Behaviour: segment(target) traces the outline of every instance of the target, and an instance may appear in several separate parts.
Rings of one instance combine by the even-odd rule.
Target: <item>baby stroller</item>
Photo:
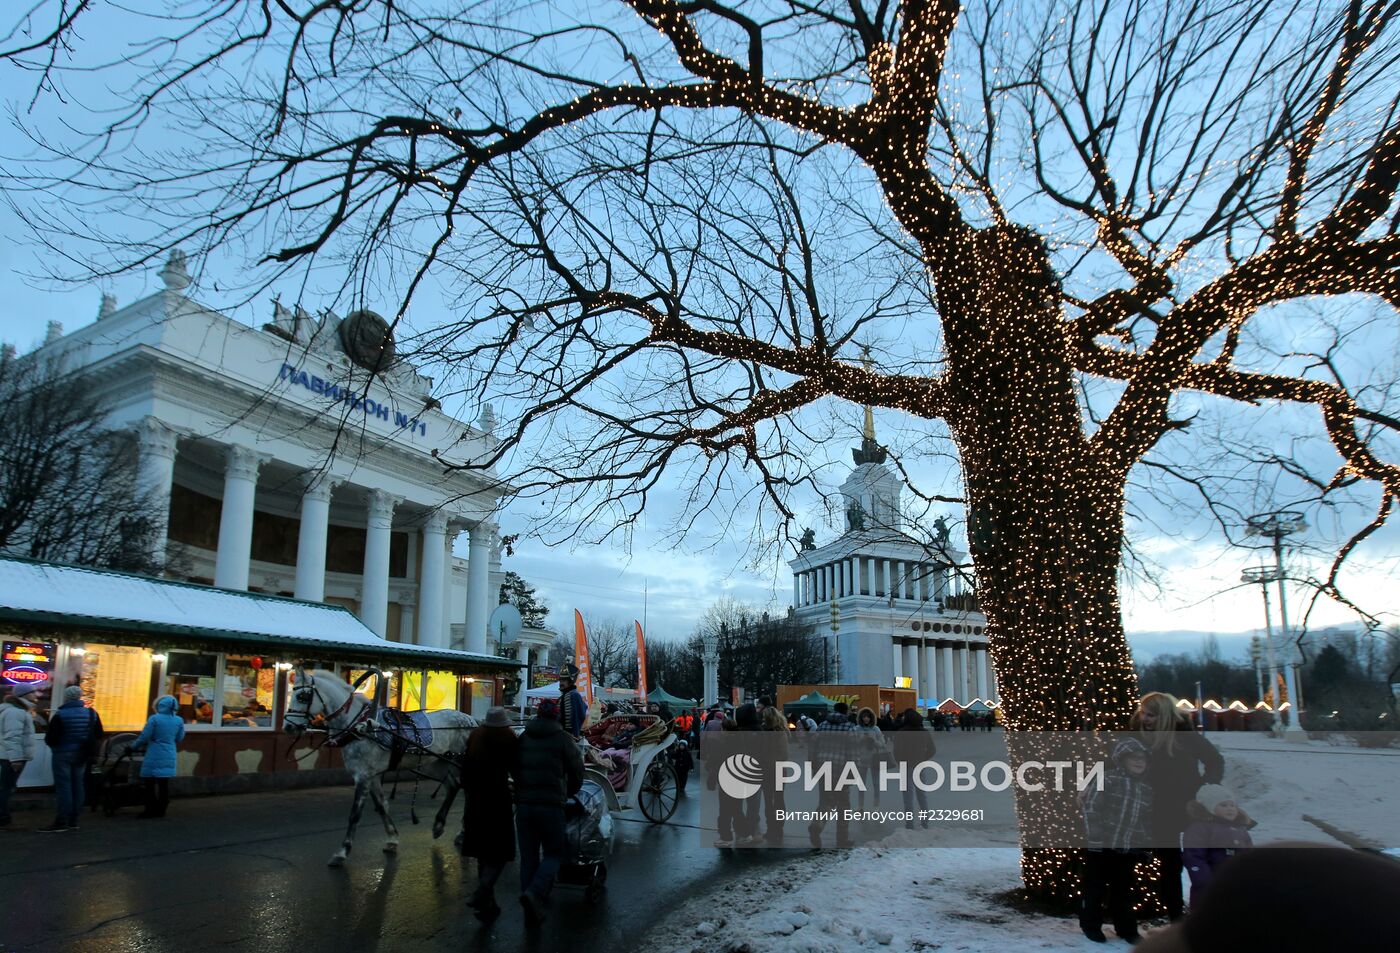
[[[101,808],[105,816],[112,817],[120,807],[144,805],[144,787],[140,774],[141,765],[144,759],[144,754],[132,750],[132,744],[139,735],[129,732],[112,735],[105,741],[93,783],[89,786],[89,802],[93,809]]]
[[[579,792],[568,800],[565,808],[566,826],[566,855],[557,877],[557,883],[584,888],[585,899],[590,903],[596,903],[601,897],[607,877],[606,857],[610,850],[613,828],[606,795],[601,783],[586,777]]]

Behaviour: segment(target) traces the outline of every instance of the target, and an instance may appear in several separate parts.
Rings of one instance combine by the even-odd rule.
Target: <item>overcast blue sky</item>
[[[791,580],[782,556],[756,544],[747,528],[753,521],[744,512],[731,512],[732,525],[721,526],[708,516],[684,542],[667,533],[668,514],[688,489],[677,476],[655,496],[627,551],[618,544],[545,546],[527,541],[507,564],[538,587],[551,606],[553,624],[564,626],[573,607],[596,617],[643,618],[652,637],[673,638],[687,636],[706,607],[723,595],[781,611],[790,600]],[[1145,490],[1134,497],[1130,531],[1136,552],[1148,560],[1158,583],[1150,585],[1135,574],[1126,581],[1123,594],[1125,622],[1140,653],[1195,648],[1203,632],[1249,633],[1262,624],[1258,589],[1238,587],[1239,571],[1258,558],[1227,546],[1198,514],[1181,509],[1180,503]],[[77,274],[77,267],[51,256],[26,230],[9,207],[0,207],[0,337],[26,350],[42,338],[48,320],[60,321],[69,331],[94,319],[103,290],[127,304],[160,288],[155,267],[141,269],[99,285],[54,283],[46,273]],[[263,249],[237,248],[218,260],[193,263],[201,271],[195,297],[253,326],[268,320],[274,291],[313,310],[332,304],[339,277],[326,274],[324,290],[310,285],[272,288],[249,302],[218,289],[237,284],[243,260]],[[1391,527],[1372,538],[1344,580],[1349,591],[1364,595],[1367,608],[1395,621],[1400,529]],[[1289,435],[1300,422],[1316,431],[1316,421],[1265,409],[1249,419],[1254,441],[1323,460],[1328,449],[1290,444]],[[843,405],[834,410],[833,437],[824,447],[826,483],[833,489],[845,475],[851,446],[858,442],[859,408]],[[0,68],[6,108],[54,129],[54,100],[41,100],[38,116],[29,112],[29,87]],[[444,294],[418,296],[408,318],[413,329],[427,329],[450,321],[453,305]],[[882,410],[876,415],[881,436],[895,445],[915,442],[925,425]],[[817,527],[819,540],[835,534],[820,500],[808,497],[799,509],[798,525]],[[81,226],[93,235],[122,234],[130,223],[115,214],[80,213]],[[922,489],[957,494],[949,476],[932,465],[915,466]],[[9,123],[0,133],[0,154],[12,159],[29,154],[29,146]],[[1310,540],[1321,549],[1356,527],[1354,514],[1348,521],[1317,527]],[[125,40],[120,30],[104,28],[88,32],[86,40],[116,51]],[[1313,628],[1352,620],[1341,607],[1325,604],[1314,616]],[[1327,565],[1320,554],[1296,557],[1293,573],[1319,575]],[[523,503],[501,519],[505,533],[517,530],[512,520],[524,520]],[[40,208],[54,199],[31,194],[18,200]],[[1307,335],[1294,320],[1287,331],[1303,341]],[[1230,417],[1230,410],[1206,407],[1207,416]],[[471,420],[475,409],[449,406]],[[1292,609],[1296,619],[1302,612],[1301,594]],[[1188,444],[1180,451],[1188,462],[1193,452]]]

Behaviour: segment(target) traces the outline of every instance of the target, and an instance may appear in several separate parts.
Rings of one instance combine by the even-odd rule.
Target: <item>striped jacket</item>
[[[1152,791],[1146,782],[1119,769],[1113,769],[1106,774],[1103,789],[1090,788],[1083,805],[1088,848],[1124,851],[1146,849],[1152,846],[1151,827]]]

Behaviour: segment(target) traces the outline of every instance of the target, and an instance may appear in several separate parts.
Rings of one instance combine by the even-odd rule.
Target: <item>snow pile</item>
[[[1048,951],[1084,951],[1104,949],[1083,937],[1075,920],[1020,913],[1004,905],[994,895],[1019,886],[1019,852],[1007,849],[949,848],[865,848],[803,855],[785,865],[737,880],[709,897],[695,902],[668,926],[646,938],[644,947],[661,953],[848,953],[852,951],[985,951],[991,948]],[[791,880],[810,876],[806,883],[790,888]]]

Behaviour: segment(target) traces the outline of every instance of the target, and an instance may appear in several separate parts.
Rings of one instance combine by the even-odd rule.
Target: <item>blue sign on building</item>
[[[392,410],[388,405],[325,380],[284,362],[279,371],[279,380],[285,380],[303,387],[333,404],[342,403],[348,404],[352,410],[363,410],[367,416],[372,416],[385,421],[392,421],[396,428],[423,436],[427,435],[426,423],[415,417],[410,417],[400,411]]]

